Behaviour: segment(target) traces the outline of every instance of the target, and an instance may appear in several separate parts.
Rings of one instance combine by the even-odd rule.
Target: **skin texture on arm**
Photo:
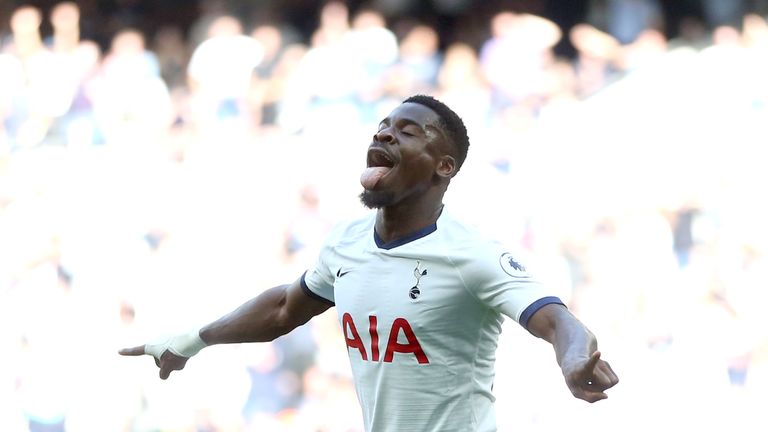
[[[551,304],[540,308],[530,319],[528,323],[528,330],[534,335],[551,343],[555,351],[557,361],[563,373],[567,386],[575,397],[590,402],[595,402],[608,397],[605,391],[619,382],[618,378],[608,363],[600,358],[601,354],[598,350],[596,338],[588,328],[582,323],[563,305]]]
[[[200,329],[199,336],[206,345],[271,341],[306,323],[313,317],[329,309],[331,305],[311,297],[305,293],[299,279],[291,284],[277,286],[267,290],[258,296],[246,302],[231,312]],[[160,379],[167,379],[172,371],[183,369],[189,357],[179,356],[167,349],[154,361],[160,369]],[[119,350],[120,355],[137,356],[148,354],[146,344],[130,348]]]
[[[329,309],[331,304],[324,303],[307,295],[301,286],[300,279],[289,285],[283,285],[272,288],[245,303],[230,313],[203,327],[200,331],[200,336],[208,345],[232,343],[263,342],[271,341],[306,323],[313,317]]]

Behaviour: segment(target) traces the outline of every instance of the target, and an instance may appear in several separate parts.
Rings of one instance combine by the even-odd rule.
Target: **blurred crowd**
[[[651,0],[596,0],[583,21],[565,28],[546,16],[499,8],[466,40],[445,40],[436,26],[410,18],[393,19],[380,8],[326,2],[316,11],[317,25],[307,39],[285,22],[249,22],[215,1],[205,2],[192,28],[162,27],[150,37],[138,28],[118,28],[107,45],[81,37],[81,10],[77,3],[64,1],[47,10],[23,4],[12,10],[7,34],[0,34],[0,345],[0,431],[361,431],[361,420],[342,337],[333,310],[271,344],[209,347],[166,383],[158,379],[151,359],[121,359],[116,350],[211,321],[264,289],[299,277],[313,259],[330,226],[365,213],[357,198],[366,148],[379,120],[408,95],[427,92],[446,102],[466,120],[472,145],[467,162],[446,195],[447,208],[514,246],[598,336],[605,356],[623,380],[603,403],[588,406],[570,397],[549,348],[513,323],[506,324],[498,354],[496,390],[499,430],[692,430],[700,427],[763,432],[768,426],[760,410],[768,396],[768,244],[765,155],[768,101],[768,23],[751,2],[702,0],[703,19],[682,19],[673,39],[662,29],[662,2]],[[572,57],[556,54],[564,40],[574,49]]]

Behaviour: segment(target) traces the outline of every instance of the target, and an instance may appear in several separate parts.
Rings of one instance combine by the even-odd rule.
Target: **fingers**
[[[140,356],[145,354],[145,345],[135,346],[137,347],[128,348],[124,348],[119,350],[118,352],[120,355],[127,356]]]
[[[158,366],[160,367],[159,376],[162,380],[166,380],[170,375],[172,371],[177,370],[183,370],[188,359],[188,358],[178,356],[174,354],[169,351],[165,351],[162,355]]]
[[[160,365],[158,361],[166,350],[166,348],[164,345],[154,344],[147,344],[129,348],[124,348],[119,350],[118,353],[125,356],[133,356],[150,355],[154,357],[156,364]]]
[[[159,375],[160,379],[165,380],[167,379],[172,371],[173,370],[169,367],[165,366],[160,368]]]
[[[600,359],[601,353],[596,351],[583,363],[583,367],[578,368],[565,376],[569,388],[575,397],[586,401],[592,403],[605,399],[609,396],[604,392],[619,383],[618,377],[609,364],[605,361]]]
[[[594,372],[594,374],[596,381],[602,390],[610,388],[614,386],[619,382],[619,378],[608,363],[609,362],[601,361],[598,365]]]
[[[573,394],[578,398],[586,401],[590,403],[593,403],[598,401],[603,400],[608,398],[608,395],[604,392],[586,391],[579,394]]]
[[[574,397],[592,403],[605,399],[609,396],[604,391],[599,382],[595,381],[584,381],[572,383],[568,386]]]
[[[136,347],[128,348],[123,348],[118,351],[119,354],[125,356],[133,356],[152,355],[152,356],[157,367],[161,368],[161,363],[159,358],[151,353],[147,351],[147,345],[141,345]]]
[[[177,355],[168,349],[168,340],[161,342],[142,345],[130,348],[123,348],[118,351],[119,355],[131,356],[151,355],[156,365],[159,369],[159,377],[163,380],[167,380],[173,370],[180,370],[184,368],[188,358]]]
[[[600,359],[601,352],[597,351],[592,354],[585,367],[585,371],[590,374],[587,379],[587,384],[601,391],[603,391],[612,387],[617,384],[619,380],[618,377],[607,362]]]
[[[604,361],[602,362],[601,363],[601,370],[613,381],[618,382],[619,380],[618,376],[617,375],[613,370],[609,363],[605,361]]]
[[[601,360],[595,369],[592,381],[586,385],[587,390],[583,399],[591,403],[605,399],[609,396],[604,392],[616,385],[619,381],[618,377],[607,362]]]
[[[572,393],[575,397],[586,401],[592,403],[609,398],[605,391],[609,387],[604,387],[598,379],[594,379],[587,382],[581,383],[570,388]]]
[[[595,369],[600,359],[601,354],[600,351],[595,351],[590,357],[585,367],[585,370],[589,372],[594,372]]]

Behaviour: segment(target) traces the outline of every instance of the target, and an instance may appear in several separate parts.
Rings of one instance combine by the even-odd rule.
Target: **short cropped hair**
[[[429,108],[437,114],[440,119],[440,126],[446,133],[448,137],[457,150],[457,172],[463,164],[467,156],[469,145],[469,140],[467,130],[461,117],[445,104],[431,96],[427,95],[413,95],[402,102],[405,103],[414,103],[422,105]]]

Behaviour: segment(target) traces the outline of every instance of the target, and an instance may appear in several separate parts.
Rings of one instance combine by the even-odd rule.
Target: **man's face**
[[[448,150],[448,140],[439,125],[440,119],[434,111],[422,105],[414,103],[405,103],[396,108],[389,116],[380,122],[378,131],[374,136],[367,155],[367,168],[361,176],[361,183],[365,189],[361,196],[362,203],[371,208],[378,208],[397,204],[409,199],[418,199],[421,194],[440,182],[441,175],[450,177],[455,169],[455,163]]]

